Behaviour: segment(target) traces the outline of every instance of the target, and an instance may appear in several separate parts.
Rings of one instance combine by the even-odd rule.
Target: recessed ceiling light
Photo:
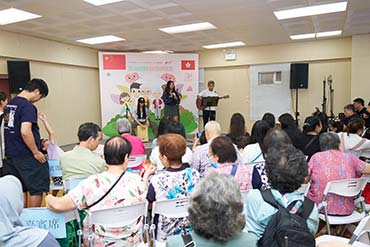
[[[316,33],[309,33],[305,34],[291,35],[290,34],[290,38],[293,40],[307,39],[314,38],[316,37]]]
[[[204,47],[202,48],[211,49],[223,48],[230,47],[234,47],[247,45],[243,42],[239,41],[235,42],[232,42],[216,44],[202,46]]]
[[[84,1],[97,6],[105,5],[107,4],[114,3],[122,1],[125,1],[123,0],[84,0]]]
[[[279,11],[275,11],[273,12],[277,19],[280,20],[293,18],[309,16],[324,14],[339,12],[346,11],[347,6],[347,2],[345,1],[346,2],[341,2],[328,4],[318,5],[306,7],[292,9]]]
[[[110,35],[106,35],[108,36],[102,36],[90,38],[77,40],[79,42],[89,44],[97,44],[113,42],[122,41],[126,39],[124,39],[116,36]]]
[[[155,50],[153,51],[145,51],[141,53],[145,53],[158,54],[167,54],[174,53],[173,51],[165,50],[161,51],[163,50]]]
[[[4,25],[14,23],[32,19],[38,18],[42,17],[39,15],[24,11],[14,8],[8,8],[10,9],[1,10],[0,13],[0,25]]]
[[[333,31],[321,32],[317,33],[316,37],[318,38],[322,37],[337,36],[341,35],[342,33],[342,31],[340,30],[335,30],[337,31]]]
[[[218,28],[214,26],[214,25],[208,22],[204,22],[200,23],[197,23],[184,25],[168,27],[163,28],[159,28],[159,30],[170,34],[182,33],[189,32],[205,30],[216,29]]]

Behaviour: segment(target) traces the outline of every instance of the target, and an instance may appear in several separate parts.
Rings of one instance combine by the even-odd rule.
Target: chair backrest
[[[129,156],[128,167],[127,167],[128,169],[139,166],[140,165],[143,163],[146,157],[146,155],[144,154],[142,155],[131,155]]]
[[[111,227],[121,227],[130,224],[138,220],[137,219],[141,216],[147,217],[148,202],[146,200],[136,204],[125,206],[111,208],[105,209],[93,210],[89,210],[88,215],[89,213],[89,225],[97,224],[106,226]]]
[[[180,218],[187,217],[188,215],[188,211],[187,211],[190,202],[189,197],[184,197],[186,198],[179,198],[167,200],[157,201],[153,202],[152,209],[152,217],[154,220],[154,215],[157,214],[165,216],[171,218]]]
[[[56,238],[66,238],[66,227],[65,223],[68,221],[67,217],[65,213],[57,213],[49,210],[49,209],[43,207],[41,208],[29,208],[23,209],[20,217],[22,222],[26,226],[35,227],[47,230]]]
[[[67,192],[74,188],[81,182],[87,178],[85,177],[83,178],[72,178],[63,180],[64,191]]]
[[[332,193],[340,196],[349,197],[353,197],[359,195],[367,184],[368,178],[356,178],[352,179],[338,180],[332,181],[327,183],[325,190],[324,189],[323,200],[327,195],[328,193]]]
[[[365,232],[370,230],[370,216],[366,216],[368,217],[363,218],[355,229],[351,238],[349,242],[349,244],[353,244],[356,240],[357,241],[360,236]]]
[[[306,184],[301,184],[301,186],[297,191],[301,192],[302,194],[303,192],[306,197],[308,193],[311,185],[311,181]]]

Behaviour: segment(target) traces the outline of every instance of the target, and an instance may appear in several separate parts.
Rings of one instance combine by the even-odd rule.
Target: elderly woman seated
[[[213,172],[223,173],[228,174],[234,177],[238,182],[240,186],[240,191],[246,191],[252,189],[252,186],[250,177],[251,177],[249,169],[238,161],[237,156],[237,151],[230,138],[224,136],[220,136],[213,139],[213,140],[209,147],[209,153],[211,166],[207,167],[206,173],[209,174]]]
[[[242,197],[240,192],[238,183],[230,175],[224,174],[212,173],[204,178],[196,187],[190,198],[190,205],[188,210],[189,214],[188,219],[194,231],[188,233],[197,246],[210,247],[228,246],[233,247],[256,247],[256,238],[252,233],[241,232],[245,225],[245,218],[243,214],[243,208]],[[180,236],[169,237],[167,244],[168,247],[173,247],[184,246],[185,244]]]
[[[131,144],[125,139],[121,137],[112,137],[105,142],[104,151],[104,155],[108,168],[105,172],[95,175],[90,176],[62,197],[55,197],[49,194],[46,198],[46,206],[53,211],[60,212],[68,211],[74,209],[104,209],[130,205],[144,201],[147,190],[147,186],[144,181],[148,180],[149,175],[155,171],[148,169],[144,175],[144,180],[136,173],[125,172],[128,164],[128,157],[131,151]],[[138,220],[129,225],[124,225],[119,228],[113,228],[105,226],[95,226],[94,238],[96,246],[134,246],[141,241],[142,220]],[[88,230],[88,226],[86,220],[84,222],[84,239],[87,244]],[[111,192],[107,193],[111,188]]]
[[[309,162],[309,177],[311,181],[311,185],[307,197],[314,201],[317,204],[321,202],[323,193],[328,182],[335,180],[354,178],[358,177],[362,173],[370,173],[370,165],[353,156],[352,154],[342,152],[339,150],[340,144],[340,139],[336,133],[331,132],[329,133],[325,133],[320,136],[320,147],[322,151],[317,153],[312,156]],[[327,197],[328,204],[327,209],[329,215],[350,215],[354,209],[354,201],[352,198],[337,196],[339,195],[331,195]]]
[[[51,234],[45,230],[33,227],[23,226],[20,217],[20,215],[23,209],[23,199],[24,201],[21,182],[15,177],[11,175],[0,178],[0,246],[11,247],[57,247],[59,245]]]
[[[182,158],[186,151],[186,141],[183,136],[176,134],[165,134],[158,137],[159,154],[160,153],[159,157],[164,167],[164,170],[159,171],[151,178],[147,198],[149,202],[178,198],[189,197],[195,186],[199,181],[200,177],[198,171],[187,167],[182,162]],[[155,220],[157,221],[157,232],[156,239],[159,241],[165,241],[169,235],[178,234],[180,231],[185,219],[176,219],[168,218],[160,214]]]
[[[281,146],[277,145],[271,146],[268,150],[265,157],[265,169],[271,188],[271,192],[273,197],[277,203],[286,208],[290,205],[294,205],[290,212],[297,212],[300,208],[304,200],[304,194],[297,191],[304,182],[308,172],[307,162],[303,153],[290,144]],[[247,214],[246,224],[248,232],[253,233],[259,240],[264,233],[266,227],[273,216],[278,211],[275,207],[264,201],[260,190],[255,189],[249,192],[246,200],[247,202],[246,210]],[[307,226],[312,234],[316,233],[318,226],[318,212],[316,206],[314,206],[307,220]]]

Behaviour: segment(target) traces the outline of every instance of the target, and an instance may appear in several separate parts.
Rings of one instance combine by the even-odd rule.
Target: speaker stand
[[[297,126],[299,126],[299,122],[300,114],[298,110],[298,97],[299,99],[298,94],[298,86],[296,89],[296,98],[295,113],[295,117]]]

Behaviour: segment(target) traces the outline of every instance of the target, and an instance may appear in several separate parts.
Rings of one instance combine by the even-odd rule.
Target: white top
[[[205,97],[219,97],[218,93],[217,92],[213,90],[214,91],[210,91],[207,87],[207,89],[205,89],[198,94],[198,96]],[[216,109],[216,107],[208,107],[203,110],[208,110],[215,111]]]
[[[347,133],[342,132],[338,134],[341,141],[341,147],[342,151],[351,153],[353,156],[358,157],[362,156],[370,158],[370,140],[364,138],[356,134],[352,134],[347,135]],[[359,147],[357,144],[363,140],[364,139],[364,141]],[[356,145],[357,145],[358,146],[354,149],[353,149]],[[344,141],[344,143],[342,143],[342,138]]]
[[[160,160],[159,155],[159,146],[156,146],[152,151],[150,157],[150,161],[152,164],[157,166],[157,170],[161,170],[165,168]],[[182,158],[182,162],[185,163],[189,163],[189,165],[191,164],[192,156],[192,152],[190,148],[188,146],[184,155]]]
[[[265,162],[262,152],[258,143],[254,143],[256,144],[250,144],[245,147],[243,153],[241,154],[242,156],[242,160],[244,164],[255,162]]]

